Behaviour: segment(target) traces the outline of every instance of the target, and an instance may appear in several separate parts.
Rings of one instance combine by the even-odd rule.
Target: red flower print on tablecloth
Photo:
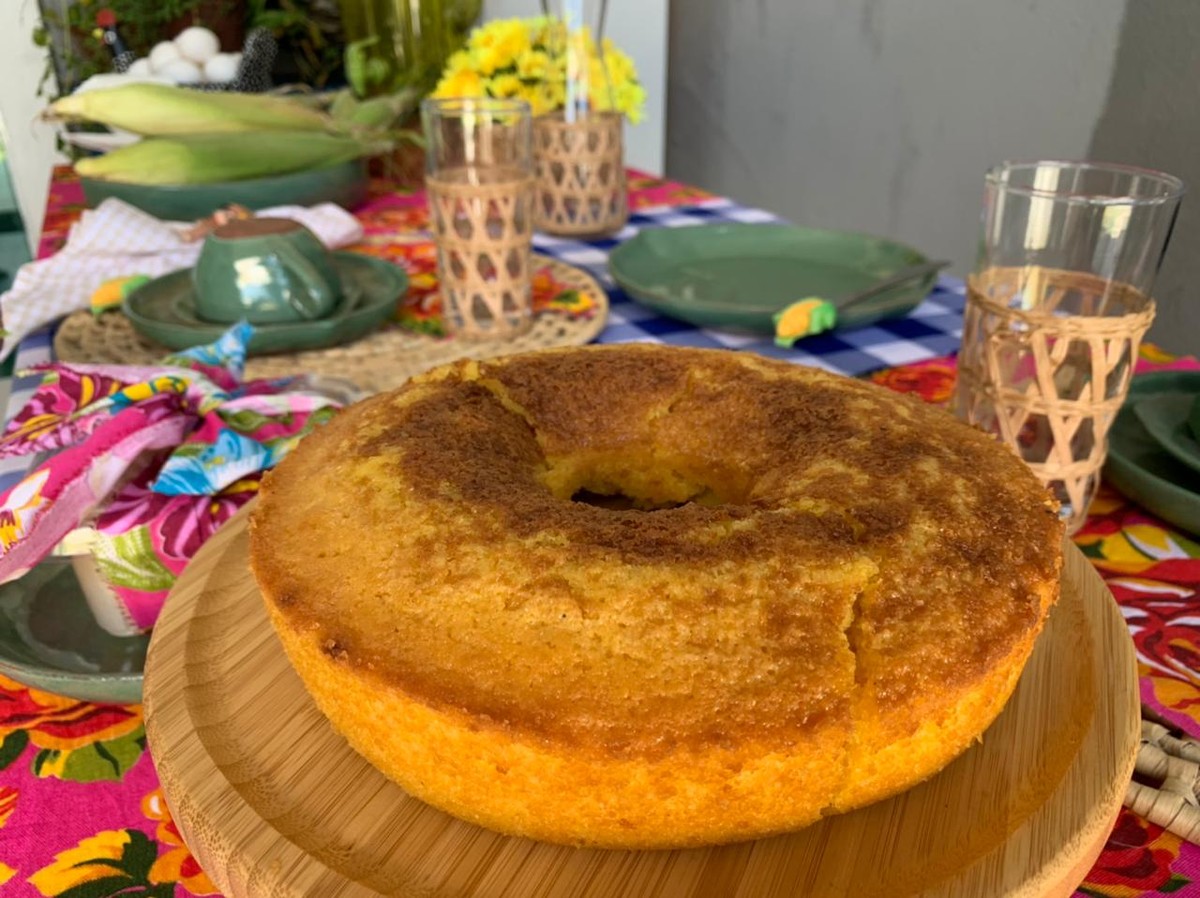
[[[1075,538],[1076,544],[1103,574],[1128,623],[1142,664],[1143,698],[1177,724],[1194,733],[1200,732],[1200,647],[1193,621],[1200,594],[1200,545],[1129,505],[1127,501],[1113,492],[1101,490],[1086,526]]]
[[[661,178],[631,169],[627,175],[628,200],[630,209],[634,211],[660,205],[671,206],[689,205],[715,198],[713,194],[700,188]]]
[[[899,368],[887,369],[874,373],[870,379],[875,383],[901,393],[914,393],[929,403],[942,404],[949,402],[953,394],[956,378],[954,361],[949,358],[940,358]]]
[[[98,705],[31,689],[0,675],[0,768],[16,762],[30,745],[35,750],[30,765],[35,776],[82,782],[101,780],[120,780],[142,754],[146,744],[140,706]]]
[[[1188,894],[1182,890],[1194,883],[1190,878],[1171,869],[1180,854],[1180,839],[1157,826],[1147,822],[1123,808],[1114,829],[1088,877],[1078,890],[1084,894],[1101,898],[1138,898],[1145,893]]]

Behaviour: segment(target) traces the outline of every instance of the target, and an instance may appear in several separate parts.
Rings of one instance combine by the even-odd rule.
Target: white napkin
[[[164,222],[122,201],[109,198],[93,210],[86,211],[70,231],[65,246],[53,257],[24,265],[18,270],[11,289],[0,297],[0,324],[7,332],[0,344],[0,360],[8,356],[24,336],[48,323],[89,305],[90,297],[103,282],[116,277],[142,274],[153,277],[194,265],[204,241],[184,242],[179,233],[192,223]],[[348,212],[333,203],[311,207],[283,206],[259,210],[254,215],[290,218],[300,222],[332,249],[353,243],[362,238],[362,225]]]

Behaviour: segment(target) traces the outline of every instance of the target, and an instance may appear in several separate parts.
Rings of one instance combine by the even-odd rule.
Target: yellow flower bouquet
[[[527,101],[536,117],[565,107],[569,91],[586,91],[586,98],[576,97],[594,111],[618,111],[634,124],[641,119],[646,96],[631,59],[608,39],[601,41],[602,54],[587,28],[569,33],[559,21],[543,17],[493,21],[472,31],[464,48],[451,55],[441,79],[430,96],[437,98],[476,97],[515,98]],[[586,59],[586,71],[576,60]]]

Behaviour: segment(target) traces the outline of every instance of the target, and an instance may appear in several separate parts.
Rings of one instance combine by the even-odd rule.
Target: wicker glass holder
[[[535,165],[537,176],[536,224],[538,229],[549,234],[569,236],[601,236],[621,230],[628,218],[627,186],[623,152],[623,115],[611,112],[592,113],[569,122],[558,112],[537,117],[533,123]]]
[[[444,317],[448,330],[462,340],[486,340],[510,338],[526,332],[532,325],[530,261],[534,195],[532,177],[502,170],[476,173],[475,183],[458,182],[430,176],[426,183],[431,222],[436,237],[438,272]]]
[[[1069,533],[1081,526],[1098,485],[1109,429],[1126,396],[1141,340],[1154,318],[1153,300],[1130,286],[1085,273],[1032,266],[986,269],[969,278],[962,347],[958,359],[957,412],[961,418],[999,436],[1019,453],[1062,503]]]

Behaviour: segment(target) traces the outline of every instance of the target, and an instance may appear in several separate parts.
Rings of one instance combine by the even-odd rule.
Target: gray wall
[[[1200,188],[1200,3],[1183,0],[1127,0],[1088,0],[679,0],[671,5],[667,174],[773,210],[801,224],[871,232],[903,240],[934,256],[953,260],[955,273],[965,274],[973,265],[984,170],[1002,159],[1090,157],[1165,168]],[[1157,292],[1162,310],[1151,339],[1177,351],[1200,352],[1200,288],[1187,290],[1187,282],[1200,285],[1200,198],[1198,194],[1186,205]]]

